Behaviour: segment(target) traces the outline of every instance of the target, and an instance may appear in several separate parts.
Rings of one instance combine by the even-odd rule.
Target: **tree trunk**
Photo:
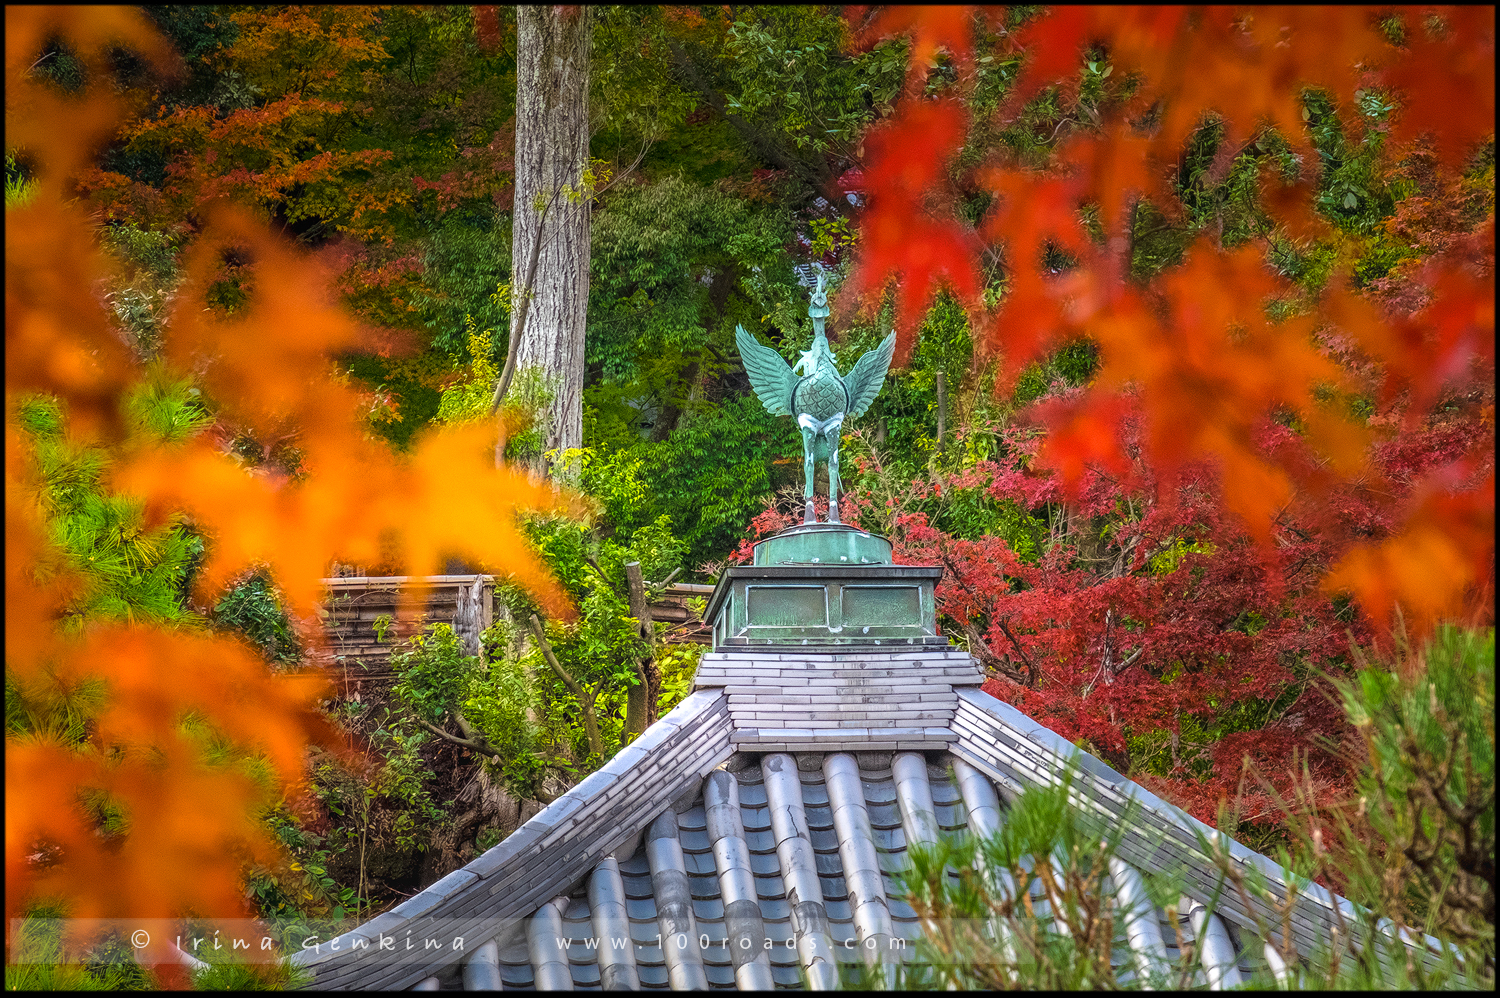
[[[652,440],[656,442],[664,442],[675,429],[682,415],[684,403],[690,399],[697,385],[701,366],[700,359],[695,359],[686,365],[681,374],[679,382],[680,394],[672,394],[666,401],[652,433]]]
[[[542,374],[551,398],[540,416],[544,451],[582,447],[582,394],[586,313],[589,288],[590,208],[582,178],[588,162],[590,128],[588,95],[593,12],[586,6],[564,9],[554,5],[517,6],[517,78],[515,182],[512,259],[520,269],[539,245],[533,287],[525,287],[525,273],[513,273],[512,337],[519,337],[516,367],[523,377],[535,370]],[[530,307],[523,310],[520,303],[530,293]],[[519,326],[525,311],[525,329]]]
[[[944,444],[946,417],[946,394],[945,373],[941,369],[936,372],[936,378],[937,436],[936,449],[938,454],[942,454],[944,450]]]
[[[654,651],[636,666],[638,683],[628,689],[625,728],[625,735],[632,738],[643,732],[655,720],[654,709],[660,686],[660,672],[654,663]],[[625,565],[631,614],[639,621],[639,634],[649,645],[654,644],[654,630],[650,607],[647,601],[641,568],[639,562],[630,562]]]

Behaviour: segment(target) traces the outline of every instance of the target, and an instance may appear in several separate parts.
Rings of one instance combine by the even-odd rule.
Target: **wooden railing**
[[[477,654],[479,635],[506,611],[494,598],[494,577],[487,575],[441,575],[415,579],[405,576],[356,576],[325,579],[324,627],[333,664],[357,670],[362,678],[390,677],[389,657],[393,647],[420,627],[435,623],[449,623],[472,652]],[[666,640],[710,644],[709,631],[687,601],[706,598],[714,587],[705,585],[678,584],[669,586],[651,608],[653,620],[667,625]],[[416,580],[425,583],[426,593],[420,617],[399,627],[398,604],[404,591],[409,591]],[[377,634],[376,621],[391,620],[391,631]]]

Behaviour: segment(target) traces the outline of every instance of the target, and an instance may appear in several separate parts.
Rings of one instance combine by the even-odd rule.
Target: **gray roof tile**
[[[759,905],[763,918],[769,923],[770,921],[790,918],[790,902],[783,897],[779,898],[773,898],[761,895]],[[767,929],[769,935],[770,929],[768,924]]]
[[[774,852],[759,852],[752,850],[750,855],[751,869],[755,874],[766,877],[775,876],[779,877],[779,862]]]
[[[504,984],[509,987],[522,988],[529,988],[535,985],[532,969],[529,963],[514,965],[502,963],[500,967],[501,977]]]
[[[745,836],[746,843],[752,854],[758,852],[774,852],[775,846],[774,835],[768,828],[754,830],[746,829]]]
[[[795,988],[801,986],[801,974],[799,969],[795,964],[787,965],[778,965],[773,962],[772,971],[774,979],[778,988]]]
[[[695,899],[713,899],[721,896],[717,876],[697,876],[689,875],[689,889],[691,896]],[[712,859],[709,860],[710,866],[712,866]]]
[[[734,986],[734,973],[732,967],[726,962],[722,964],[713,964],[705,962],[705,969],[710,985],[716,988],[730,988]]]
[[[815,844],[815,861],[819,875],[834,875],[841,874],[843,869],[841,858],[837,850],[837,843],[835,839],[834,849],[827,851],[817,849]]]

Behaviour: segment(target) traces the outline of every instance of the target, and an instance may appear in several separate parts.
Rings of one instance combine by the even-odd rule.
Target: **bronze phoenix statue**
[[[823,326],[829,313],[823,274],[819,275],[809,312],[815,331],[811,348],[791,367],[774,349],[761,344],[741,327],[736,326],[736,340],[746,371],[758,397],[769,414],[794,416],[803,436],[805,481],[805,524],[816,523],[813,503],[815,459],[826,460],[829,480],[829,523],[839,523],[838,496],[840,488],[838,448],[843,420],[864,414],[877,395],[887,372],[896,343],[893,331],[874,349],[864,354],[845,377],[838,372]]]

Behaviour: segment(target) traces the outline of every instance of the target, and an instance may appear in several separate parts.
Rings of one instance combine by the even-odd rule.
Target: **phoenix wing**
[[[865,353],[856,363],[844,380],[850,401],[847,415],[852,418],[862,415],[869,407],[882,387],[894,350],[896,335],[893,330],[877,347]]]
[[[773,415],[792,415],[792,392],[798,380],[791,367],[775,350],[761,344],[737,324],[736,331],[736,341],[747,374],[754,390],[766,410]]]

